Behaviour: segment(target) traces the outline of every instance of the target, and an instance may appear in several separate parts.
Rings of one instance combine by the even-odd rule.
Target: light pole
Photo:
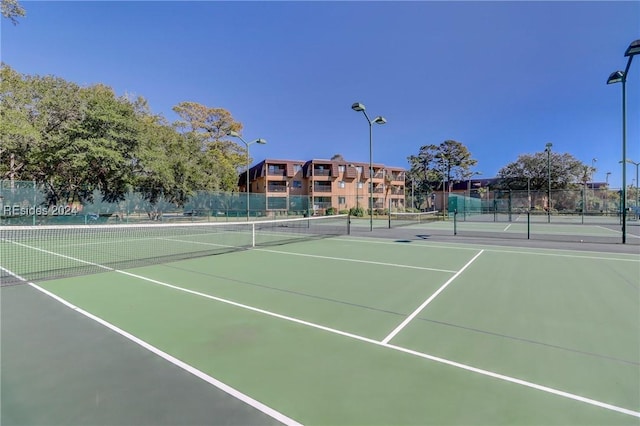
[[[253,144],[266,144],[266,141],[263,139],[257,139],[251,142],[247,142],[235,131],[231,130],[227,132],[228,137],[229,136],[240,139],[244,144],[246,148],[247,154],[247,159],[246,164],[247,168],[246,173],[246,193],[247,215],[247,221],[251,220],[250,219],[250,199],[249,190],[250,184],[249,177],[250,161],[249,146]]]
[[[527,196],[528,202],[527,211],[530,211],[532,202],[530,188],[530,183],[531,179],[530,172],[527,172]]]
[[[369,187],[370,195],[369,199],[370,217],[370,232],[373,228],[373,177],[372,154],[372,123],[380,124],[381,125],[386,123],[386,119],[381,116],[377,116],[372,122],[366,112],[366,109],[364,105],[360,103],[354,103],[351,107],[354,111],[363,113],[369,125],[369,175],[370,183]]]
[[[609,191],[608,182],[609,176],[611,175],[611,171],[606,173],[605,184],[605,188],[603,204],[604,206],[605,215],[608,215],[608,195]]]
[[[626,162],[635,165],[636,169],[636,175],[635,179],[636,193],[636,201],[635,205],[637,214],[640,214],[640,198],[638,193],[639,175],[639,170],[640,162],[636,162],[632,160],[628,159],[627,158]]]
[[[551,207],[551,174],[550,159],[552,143],[548,142],[546,145],[545,151],[547,152],[548,180],[548,203],[547,207],[548,215],[547,213],[548,219],[548,223],[550,223]]]
[[[412,209],[412,212],[415,207],[415,195],[414,197],[415,192],[414,190],[415,182],[413,178],[411,180],[411,211]]]
[[[632,42],[626,50],[624,56],[629,58],[624,71],[615,71],[607,78],[607,84],[622,83],[622,164],[622,186],[621,203],[622,225],[622,243],[626,244],[626,163],[626,136],[626,81],[628,73],[634,55],[640,54],[640,39],[639,39]]]

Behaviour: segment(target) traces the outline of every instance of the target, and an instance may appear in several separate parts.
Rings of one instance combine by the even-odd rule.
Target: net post
[[[36,224],[36,207],[37,203],[36,186],[36,181],[34,180],[32,181],[33,203],[33,221],[32,225],[35,226]]]
[[[496,194],[494,190],[493,208],[494,218],[494,222],[497,222],[497,203]]]
[[[351,214],[350,212],[347,216],[347,235],[351,235]]]
[[[454,222],[453,220],[454,228],[454,236],[457,235],[457,216],[458,212],[457,209],[454,209]]]
[[[581,224],[584,224],[585,211],[586,207],[586,198],[585,194],[586,190],[586,181],[583,188],[581,188],[582,207],[581,212]]]
[[[391,199],[389,199],[388,208],[388,229],[391,229]]]
[[[253,249],[256,245],[256,236],[255,223],[251,223],[252,231],[252,247]]]
[[[529,241],[530,237],[530,211],[528,208],[527,213],[527,238]]]

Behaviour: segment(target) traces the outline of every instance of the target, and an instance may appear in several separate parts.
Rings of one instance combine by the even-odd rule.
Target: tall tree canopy
[[[549,169],[552,189],[573,189],[580,183],[586,181],[588,175],[593,172],[591,167],[584,164],[568,153],[557,153],[552,151],[549,155],[544,151],[536,153],[520,155],[516,161],[508,164],[498,171],[498,175],[501,179],[498,186],[503,189],[526,190],[529,183],[531,189],[546,189],[549,183]]]
[[[139,190],[152,203],[161,197],[182,204],[197,190],[236,190],[238,182],[238,172],[247,162],[246,150],[225,136],[229,130],[239,131],[243,126],[234,120],[229,112],[221,108],[211,108],[195,103],[181,103],[174,108],[183,121],[171,125],[161,116],[152,114],[144,98],[131,99],[116,95],[110,87],[101,84],[83,87],[60,78],[22,75],[3,63],[0,73],[0,179],[36,181],[47,185],[49,203],[93,201],[94,194],[99,193],[104,201],[120,201],[129,190]]]
[[[446,140],[438,145],[431,144],[421,146],[418,154],[409,156],[408,160],[410,167],[407,177],[407,188],[411,188],[412,184],[418,190],[416,198],[417,204],[422,204],[425,196],[437,189],[441,189],[444,181],[451,185],[456,181],[462,181],[470,176],[470,171],[477,163],[466,146],[460,142],[453,140]]]

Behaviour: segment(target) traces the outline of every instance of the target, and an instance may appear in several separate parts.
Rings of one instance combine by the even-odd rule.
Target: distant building
[[[249,169],[249,193],[265,193],[267,210],[276,210],[281,206],[289,206],[288,200],[289,196],[307,196],[313,209],[323,211],[331,206],[339,211],[359,206],[366,210],[369,206],[370,184],[373,183],[373,209],[383,209],[387,208],[398,209],[405,209],[405,170],[397,167],[391,167],[380,164],[372,164],[373,176],[370,176],[369,163],[349,162],[343,159],[329,160],[323,159],[299,160],[265,159]],[[247,191],[246,172],[239,174],[239,188],[241,192]]]

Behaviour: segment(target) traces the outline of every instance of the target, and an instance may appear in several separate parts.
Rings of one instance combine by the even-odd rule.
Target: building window
[[[292,183],[292,188],[297,189],[303,188],[302,187],[302,181],[296,180],[295,179]]]
[[[338,203],[339,205],[343,205],[346,204],[346,197],[344,197],[340,196],[339,198],[338,196]]]
[[[338,183],[338,187],[341,188],[345,188],[345,182],[343,181],[339,181]]]
[[[362,189],[363,187],[363,182],[357,182],[357,187],[358,189]]]
[[[345,171],[345,167],[344,165],[340,165],[339,164],[338,169],[340,173],[344,173]]]
[[[298,164],[294,164],[293,167],[294,173],[296,173],[300,171],[301,171],[302,167],[302,165]]]

